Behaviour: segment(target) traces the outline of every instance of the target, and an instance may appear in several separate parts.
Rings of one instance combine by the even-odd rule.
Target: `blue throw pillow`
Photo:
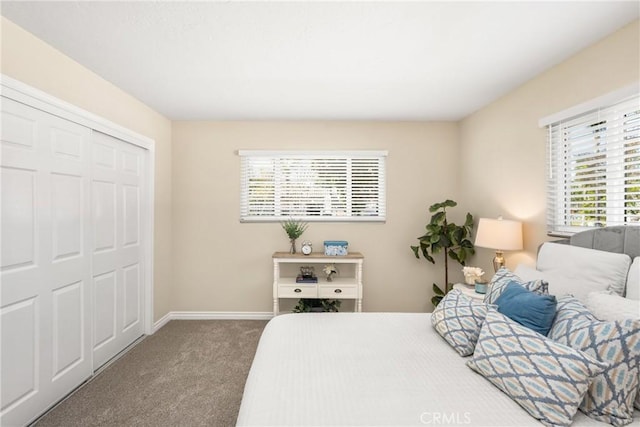
[[[516,282],[509,282],[502,293],[495,302],[498,307],[498,311],[520,324],[546,336],[551,328],[556,312],[557,301],[555,296],[551,295],[542,295],[529,291]]]
[[[486,293],[483,301],[488,304],[494,304],[497,299],[505,289],[507,284],[511,282],[517,283],[528,290],[541,294],[548,294],[548,283],[543,280],[535,280],[527,282],[523,282],[520,278],[511,272],[507,268],[502,267],[495,273],[490,282],[487,293]]]

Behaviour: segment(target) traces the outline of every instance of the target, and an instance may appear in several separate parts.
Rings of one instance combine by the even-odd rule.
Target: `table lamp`
[[[522,223],[518,221],[505,220],[500,217],[498,219],[480,218],[475,241],[475,246],[493,249],[497,252],[493,260],[493,265],[496,272],[505,264],[503,255],[503,251],[510,250],[520,250],[523,248],[522,231]]]

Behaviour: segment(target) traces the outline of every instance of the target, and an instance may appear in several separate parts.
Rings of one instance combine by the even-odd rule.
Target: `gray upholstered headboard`
[[[617,253],[624,253],[630,256],[632,259],[640,255],[640,226],[612,226],[608,227],[598,228],[577,233],[570,237],[566,242],[572,245],[588,248]]]

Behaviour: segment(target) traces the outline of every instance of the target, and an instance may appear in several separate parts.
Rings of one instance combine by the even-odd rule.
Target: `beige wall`
[[[177,122],[173,127],[174,249],[173,263],[176,285],[173,289],[174,310],[269,311],[271,298],[270,255],[274,250],[287,250],[287,239],[278,224],[240,224],[238,220],[239,164],[235,151],[239,149],[389,149],[388,220],[386,224],[312,224],[304,237],[312,240],[317,248],[326,238],[348,239],[351,249],[365,253],[365,311],[430,311],[431,282],[443,283],[442,259],[435,267],[411,257],[408,247],[422,231],[428,219],[426,208],[432,203],[449,197],[459,201],[461,205],[453,211],[453,218],[459,221],[468,210],[477,218],[502,216],[524,221],[525,251],[507,254],[507,265],[512,268],[521,262],[533,265],[537,246],[547,239],[545,225],[545,131],[537,127],[540,118],[639,80],[639,27],[637,21],[537,77],[458,123],[302,122]],[[483,267],[490,278],[492,251],[480,248],[470,264]],[[459,266],[454,263],[450,269],[453,281],[460,279]]]
[[[423,261],[415,259],[409,247],[422,232],[427,221],[427,207],[432,203],[457,196],[456,167],[458,158],[457,127],[455,123],[375,122],[173,122],[173,182],[174,280],[176,285],[172,290],[173,310],[234,311],[269,312],[272,306],[272,252],[288,250],[288,239],[278,223],[239,223],[239,149],[353,149],[388,150],[388,219],[386,223],[311,223],[302,238],[311,240],[316,250],[321,250],[323,240],[342,239],[349,241],[349,249],[364,253],[364,311],[425,311],[431,308],[427,298],[433,281],[443,282],[442,262],[435,268]]]
[[[523,220],[525,251],[507,254],[507,267],[514,267],[521,262],[533,265],[538,245],[547,240],[545,221],[545,130],[538,127],[539,119],[640,80],[640,21],[636,21],[542,74],[460,122],[460,153],[461,157],[460,182],[461,202],[478,217],[496,217],[501,214],[506,218]],[[480,249],[472,263],[491,271],[492,250]]]
[[[155,221],[154,318],[158,319],[170,310],[169,294],[172,273],[171,262],[171,122],[139,101],[8,20],[2,16],[1,21],[1,54],[0,71],[4,74],[155,140]]]
[[[468,210],[476,217],[502,215],[525,222],[525,251],[508,254],[508,266],[513,267],[519,262],[533,263],[536,247],[547,238],[544,225],[545,189],[544,162],[545,132],[536,125],[540,118],[639,80],[639,23],[635,22],[553,68],[458,123],[374,122],[171,122],[157,112],[2,17],[0,72],[156,140],[155,213],[155,320],[169,311],[269,311],[271,307],[271,252],[287,249],[287,238],[278,223],[248,224],[239,223],[239,168],[238,149],[388,149],[388,221],[384,223],[312,223],[305,235],[319,250],[324,239],[344,239],[350,241],[350,249],[365,253],[365,311],[428,311],[431,283],[444,281],[441,257],[435,267],[413,257],[409,249],[428,221],[427,206],[450,197],[461,203],[451,214],[458,222]],[[482,248],[472,263],[490,272],[491,251]],[[452,280],[461,279],[458,265],[451,266]]]

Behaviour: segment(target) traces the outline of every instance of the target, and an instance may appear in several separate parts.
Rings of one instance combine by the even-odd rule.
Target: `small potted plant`
[[[292,311],[294,313],[321,312],[338,312],[341,305],[341,300],[329,299],[300,299],[297,304]]]
[[[308,224],[298,220],[290,219],[281,223],[281,225],[285,231],[290,240],[290,253],[295,254],[296,252],[296,241],[303,233],[307,229]]]

